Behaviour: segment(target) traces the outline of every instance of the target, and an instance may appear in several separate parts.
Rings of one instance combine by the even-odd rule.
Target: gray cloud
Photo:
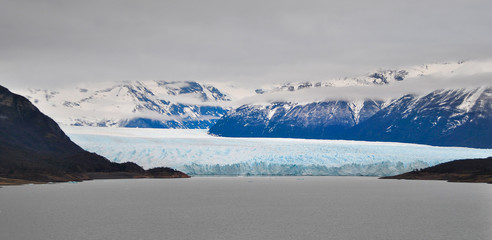
[[[265,82],[280,82],[306,80],[324,80],[336,77],[359,75],[374,69],[465,59],[479,59],[492,57],[492,34],[489,29],[492,22],[492,2],[475,0],[465,1],[440,0],[376,1],[353,0],[349,1],[285,1],[281,0],[243,1],[224,0],[194,1],[120,1],[111,0],[101,1],[34,0],[30,1],[0,0],[0,83],[8,86],[21,87],[33,87],[113,80],[143,80],[148,79],[181,80],[228,81],[253,85]]]

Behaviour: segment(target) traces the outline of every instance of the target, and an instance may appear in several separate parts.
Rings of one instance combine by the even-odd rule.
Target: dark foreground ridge
[[[15,184],[78,181],[96,179],[135,178],[185,178],[189,176],[181,172],[168,168],[158,168],[146,170],[134,163],[114,163],[105,158],[94,153],[87,152],[71,141],[55,122],[50,118],[42,113],[27,99],[11,92],[0,85],[0,184]]]
[[[450,182],[479,182],[492,183],[492,157],[482,159],[477,159],[457,160],[440,164],[435,166],[394,176],[387,177],[383,177],[380,179],[397,179],[420,180],[446,180]]]

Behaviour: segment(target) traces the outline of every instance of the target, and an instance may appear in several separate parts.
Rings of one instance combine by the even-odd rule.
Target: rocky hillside
[[[99,173],[102,177],[106,173],[118,173],[122,176],[131,177],[143,177],[150,174],[134,163],[124,163],[120,164],[111,162],[105,158],[93,153],[87,152],[71,141],[53,120],[42,113],[24,97],[12,93],[7,89],[1,86],[0,88],[0,178],[24,179],[34,181],[65,181],[91,179],[90,173]],[[173,170],[165,173],[170,176],[186,176],[186,175]]]

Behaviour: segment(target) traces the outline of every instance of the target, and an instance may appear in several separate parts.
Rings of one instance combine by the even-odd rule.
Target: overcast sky
[[[426,0],[391,1],[359,0],[330,1],[230,0],[167,1],[59,0],[0,0],[0,84],[9,87],[36,87],[106,81],[155,79],[164,80],[230,81],[238,83],[256,85],[265,82],[283,82],[309,80],[316,81],[339,77],[359,75],[375,69],[467,59],[482,59],[492,57],[492,0]]]

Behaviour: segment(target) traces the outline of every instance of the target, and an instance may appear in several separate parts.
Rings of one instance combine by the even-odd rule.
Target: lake
[[[123,240],[148,239],[229,239],[305,239],[406,239],[410,240],[421,239],[492,239],[492,184],[452,183],[433,181],[380,180],[372,177],[197,177],[189,179],[159,179],[101,180],[78,183],[14,186],[0,188],[0,239],[10,240],[31,239],[86,239],[119,239]]]

